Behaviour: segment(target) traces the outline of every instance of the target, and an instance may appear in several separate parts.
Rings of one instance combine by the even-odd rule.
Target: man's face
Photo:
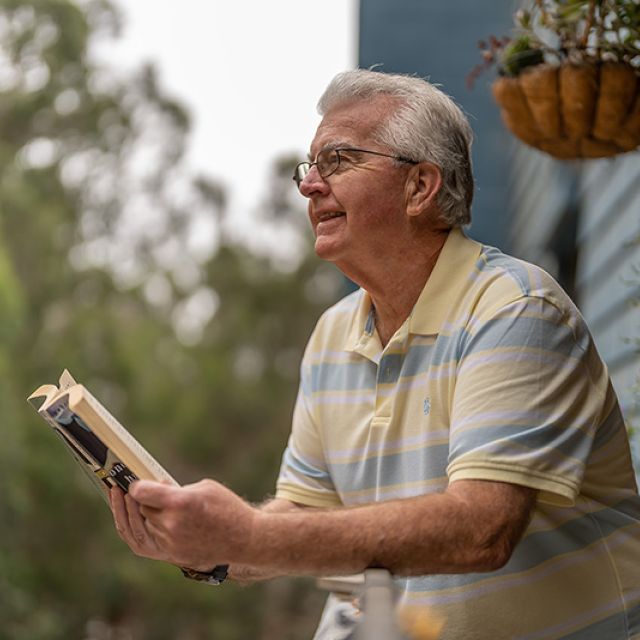
[[[315,249],[319,257],[336,263],[344,272],[366,270],[371,261],[379,261],[396,243],[400,244],[407,225],[405,183],[410,165],[400,165],[390,158],[354,152],[342,152],[339,170],[323,180],[314,166],[300,185],[300,192],[309,199],[308,210],[311,223],[316,236]],[[386,119],[398,103],[387,97],[381,96],[372,100],[348,103],[326,113],[318,128],[310,149],[310,155],[313,160],[321,150],[329,148],[354,147],[385,153],[393,153],[372,140],[377,126]]]

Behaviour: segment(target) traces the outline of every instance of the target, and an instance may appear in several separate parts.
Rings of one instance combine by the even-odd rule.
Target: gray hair
[[[441,168],[443,183],[438,198],[442,219],[451,226],[467,225],[471,219],[471,207],[474,186],[470,155],[470,148],[473,136],[468,120],[452,99],[439,89],[425,80],[411,76],[358,69],[341,73],[334,77],[318,102],[318,112],[323,115],[333,108],[351,101],[370,99],[379,95],[386,95],[399,99],[400,105],[386,122],[382,122],[374,134],[375,141],[402,156],[419,162],[428,161]]]

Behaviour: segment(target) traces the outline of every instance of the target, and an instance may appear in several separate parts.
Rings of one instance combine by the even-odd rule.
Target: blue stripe
[[[380,360],[377,379],[379,384],[393,384],[398,381],[402,368],[403,370],[404,353],[389,353]]]
[[[437,366],[437,361],[433,360],[434,345],[417,344],[412,346],[406,355],[402,369],[402,377],[413,377],[425,373],[431,367]]]
[[[540,280],[545,279],[550,277],[540,269],[532,265],[521,262],[491,246],[483,245],[480,256],[476,264],[476,269],[484,275],[491,275],[495,274],[496,277],[508,276],[518,287],[523,295],[530,295],[533,290],[530,280],[530,274],[532,270],[537,270],[540,275]]]
[[[330,485],[331,483],[331,479],[328,471],[319,468],[305,462],[298,457],[294,455],[290,447],[287,447],[283,455],[283,461],[282,466],[310,478],[313,478],[318,481]]]
[[[362,459],[347,463],[328,463],[330,473],[336,487],[342,492],[370,489],[406,483],[426,481],[446,476],[446,470],[448,450],[448,444],[426,446],[415,450],[388,455],[381,455],[377,450],[370,459],[366,460],[367,454],[363,454]]]
[[[310,366],[310,382],[307,376],[303,376],[303,387],[306,394],[319,390],[325,391],[372,390],[376,387],[376,376],[378,383],[387,384],[397,383],[402,378],[415,376],[426,372],[433,366],[438,364],[430,361],[434,345],[416,345],[409,348],[408,354],[393,353],[385,355],[378,367],[367,359],[363,357],[357,361],[340,363],[322,362]],[[451,339],[442,337],[443,342],[449,346],[439,350],[443,361],[450,361],[454,352],[451,348]]]
[[[432,348],[431,362],[432,366],[438,367],[451,362],[457,363],[459,359],[467,332],[463,330],[460,330],[451,335],[440,333],[437,338],[435,343]]]
[[[580,357],[580,349],[575,343],[571,329],[563,326],[564,331],[558,331],[558,325],[541,318],[527,318],[519,316],[501,318],[487,322],[474,337],[463,329],[451,336],[440,333],[434,345],[418,345],[410,347],[407,354],[391,353],[384,356],[379,367],[364,357],[356,361],[339,363],[321,362],[310,366],[311,384],[303,383],[305,392],[309,393],[317,390],[328,391],[371,390],[375,388],[377,379],[378,383],[392,384],[405,377],[414,376],[427,372],[431,367],[438,367],[451,362],[457,363],[466,349],[472,348],[474,353],[491,352],[497,348],[537,349],[539,354],[531,357],[550,358],[559,361],[566,357]],[[554,344],[549,343],[551,334],[558,338]]]
[[[627,634],[626,617],[624,612],[620,612],[590,625],[578,631],[559,637],[559,640],[628,640],[631,636]],[[550,636],[547,635],[539,635],[540,640],[544,640]],[[536,638],[535,634],[527,637]],[[622,608],[623,604],[621,601],[620,605]]]
[[[623,434],[624,432],[624,419],[618,404],[616,403],[612,410],[605,420],[599,425],[593,444],[593,450],[596,451],[600,448],[605,446],[612,438],[620,434],[622,429]]]
[[[627,511],[638,510],[637,497],[633,496],[613,507],[586,514],[564,523],[552,531],[539,531],[524,538],[517,547],[518,552],[516,562],[518,571],[525,571],[543,562],[550,557],[573,553],[591,545],[625,527],[633,524],[637,524],[637,520],[629,515]],[[553,511],[561,508],[547,507],[540,504],[540,511],[544,515],[545,511],[549,513],[551,521],[556,520],[553,516]],[[504,567],[509,567],[511,562]]]
[[[553,469],[553,462],[549,461],[549,451],[553,449],[581,464],[587,459],[592,448],[593,433],[574,423],[570,429],[563,424],[539,424],[547,419],[538,412],[538,424],[524,421],[534,416],[523,414],[519,416],[524,423],[509,422],[505,424],[499,424],[502,411],[494,415],[471,416],[468,420],[471,426],[476,419],[481,424],[457,434],[455,424],[452,428],[450,461],[472,452],[481,452],[497,457],[505,455],[509,463],[517,464],[525,460],[528,467],[537,469],[546,468]],[[513,411],[503,416],[505,420],[513,420]],[[495,424],[482,424],[490,416]],[[539,464],[532,463],[537,459],[541,460]]]
[[[637,605],[628,611],[628,620],[629,632],[630,636],[640,634],[640,605]]]
[[[635,523],[636,519],[629,516],[624,512],[638,510],[636,498],[630,498],[614,508],[607,508],[592,514],[586,514],[564,523],[555,529],[533,533],[525,536],[517,546],[510,560],[503,568],[491,573],[477,573],[454,575],[442,575],[428,576],[411,579],[406,590],[413,592],[428,592],[432,594],[438,591],[479,584],[486,580],[493,581],[496,576],[511,576],[527,571],[548,561],[557,556],[579,552],[605,538],[621,528]],[[539,515],[550,522],[556,521],[553,512],[559,508],[538,505]]]
[[[537,311],[527,300],[525,305],[522,301],[516,302],[503,310],[510,315],[496,317],[489,320],[482,325],[475,335],[468,335],[464,341],[465,351],[472,350],[473,352],[490,351],[498,347],[503,348],[515,347],[520,349],[525,348],[538,350],[542,353],[550,353],[559,358],[562,356],[577,359],[582,357],[582,349],[576,344],[574,334],[570,327],[562,323],[561,318],[556,314],[556,318],[538,317],[527,317],[521,314],[530,311]]]
[[[311,366],[311,391],[346,391],[367,389],[371,390],[375,388],[377,368],[375,364],[362,357],[361,362],[335,363],[325,362]]]
[[[634,523],[640,523],[640,502],[636,496],[623,500],[615,505],[596,512],[593,516],[597,518],[600,523],[600,527],[605,535],[606,535],[619,528]]]

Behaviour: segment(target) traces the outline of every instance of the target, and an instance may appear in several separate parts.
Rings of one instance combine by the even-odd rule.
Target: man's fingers
[[[138,503],[127,494],[124,499],[126,506],[131,532],[135,540],[139,545],[143,545],[146,543],[149,536],[145,525],[145,521],[140,511]]]
[[[151,520],[157,520],[160,515],[162,514],[162,510],[153,507],[145,506],[147,505],[138,504],[139,510],[143,518],[148,521]]]
[[[176,490],[176,488],[170,485],[153,481],[145,480],[138,480],[133,483],[129,489],[129,493],[133,499],[142,505],[157,508],[162,508],[166,507],[171,497]]]
[[[137,555],[144,557],[170,561],[169,556],[163,550],[162,540],[164,540],[161,529],[146,520],[137,501],[117,487],[110,490],[109,500],[117,530],[120,537],[130,548]],[[144,508],[157,513],[156,509]]]
[[[157,549],[163,548],[166,549],[166,544],[165,535],[163,531],[157,527],[154,523],[150,521],[146,521],[145,525],[147,531],[149,535],[149,542],[148,544],[152,545]]]
[[[121,537],[126,538],[129,527],[127,508],[124,499],[124,492],[118,487],[113,487],[109,493],[110,505],[113,515],[117,531]]]

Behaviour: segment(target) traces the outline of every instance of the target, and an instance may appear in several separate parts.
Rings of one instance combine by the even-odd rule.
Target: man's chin
[[[341,252],[337,242],[332,238],[325,236],[316,237],[314,249],[317,256],[323,260],[332,261],[336,261],[339,257]]]

